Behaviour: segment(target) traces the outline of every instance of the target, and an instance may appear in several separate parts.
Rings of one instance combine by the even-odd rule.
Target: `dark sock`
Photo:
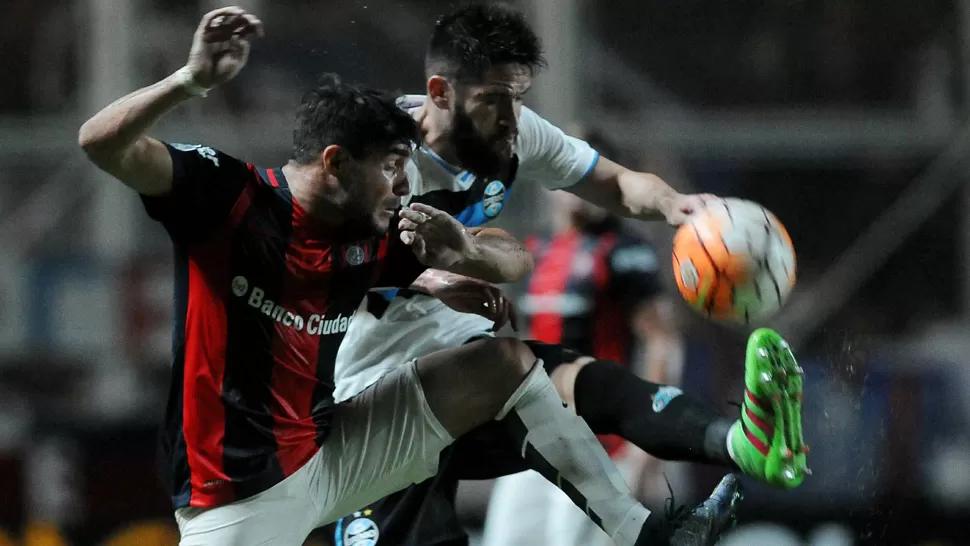
[[[735,466],[727,450],[727,435],[733,420],[725,418],[714,409],[683,394],[680,390],[644,381],[614,362],[598,360],[585,365],[577,375],[574,390],[576,410],[596,434],[616,434],[636,445],[648,453],[661,459],[700,462]],[[660,395],[655,401],[655,396],[662,389]]]

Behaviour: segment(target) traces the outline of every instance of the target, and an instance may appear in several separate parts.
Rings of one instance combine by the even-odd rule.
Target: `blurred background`
[[[794,493],[749,487],[737,533],[724,544],[871,544],[970,545],[970,303],[970,138],[963,122],[970,112],[970,0],[791,0],[776,2],[692,0],[520,0],[545,41],[551,68],[539,76],[529,104],[555,123],[595,126],[615,141],[628,165],[655,172],[681,189],[756,199],[785,222],[799,257],[799,282],[789,306],[771,324],[794,342],[807,376],[806,435],[814,476]],[[135,196],[90,168],[76,144],[77,129],[88,116],[115,99],[180,68],[201,14],[223,4],[209,0],[3,0],[0,11],[0,445],[0,546],[176,544],[171,514],[154,469],[155,441],[169,381],[171,250],[162,230],[144,215]],[[265,21],[268,36],[255,45],[249,66],[236,81],[168,115],[155,134],[180,142],[204,143],[265,166],[280,165],[288,159],[291,121],[300,92],[324,70],[386,88],[423,93],[422,54],[432,24],[456,3],[428,0],[238,1]],[[741,382],[744,331],[707,323],[679,306],[685,323],[684,388],[730,409]],[[504,215],[506,226],[520,236],[542,229],[547,195],[520,192]],[[719,470],[684,467],[674,487],[681,502],[698,500],[717,482]],[[463,489],[461,508],[471,530],[480,529],[489,484],[477,483]],[[664,275],[672,231],[663,225],[643,230],[660,251]]]

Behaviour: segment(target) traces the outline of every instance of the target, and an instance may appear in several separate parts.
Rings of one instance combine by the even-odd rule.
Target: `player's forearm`
[[[480,228],[468,231],[473,235],[471,248],[461,260],[448,269],[454,273],[480,279],[495,284],[515,282],[521,279],[531,272],[533,267],[533,260],[531,255],[521,243],[509,234],[499,229]]]
[[[103,109],[83,124],[79,132],[79,144],[94,163],[104,168],[117,161],[127,152],[134,148],[138,141],[163,115],[192,96],[180,83],[177,77],[173,75],[152,85],[136,91],[116,101]]]
[[[421,274],[408,288],[412,290],[430,295],[434,295],[439,290],[450,286],[461,280],[466,279],[466,277],[461,275],[437,269],[428,269]]]
[[[616,184],[618,191],[618,201],[612,209],[613,212],[626,217],[643,220],[663,220],[666,213],[672,206],[679,193],[660,178],[652,174],[627,170],[618,174],[616,178]]]

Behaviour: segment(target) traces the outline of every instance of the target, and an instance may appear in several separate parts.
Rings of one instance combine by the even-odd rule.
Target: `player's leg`
[[[571,535],[572,529],[565,527],[551,529],[553,493],[564,496],[558,489],[539,474],[533,471],[525,471],[513,475],[501,477],[495,481],[488,503],[482,539],[482,546],[503,546],[517,544],[540,546],[555,544],[563,546],[572,546],[561,540],[566,536]],[[589,520],[570,502],[571,513],[578,519]]]
[[[495,415],[529,465],[558,487],[618,544],[662,543],[673,531],[664,518],[658,514],[653,515],[635,500],[623,478],[585,422],[567,408],[535,356],[521,341],[509,339],[491,339],[478,341],[418,360],[419,375],[431,410],[453,435],[461,435],[482,424],[482,416]],[[697,521],[706,520],[711,526],[706,532],[715,537],[729,520],[737,498],[737,480],[728,480],[708,506],[709,511],[693,512],[691,516]],[[495,414],[497,401],[505,398],[505,402]],[[509,393],[510,381],[520,383]]]
[[[761,328],[749,337],[745,377],[746,389],[740,419],[727,419],[708,405],[683,393],[678,389],[644,381],[617,364],[584,357],[558,346],[529,342],[531,348],[543,362],[560,392],[597,434],[616,434],[630,441],[651,455],[665,459],[714,463],[738,468],[748,475],[766,483],[787,487],[799,486],[808,471],[805,464],[806,449],[801,434],[801,371],[786,343],[776,332]]]
[[[431,411],[455,438],[494,418],[501,422],[504,430],[511,438],[517,451],[535,469],[568,492],[575,503],[585,509],[620,544],[634,544],[650,513],[637,502],[587,426],[562,404],[561,398],[533,354],[523,343],[510,339],[488,339],[474,342],[459,348],[446,350],[418,360],[418,371]],[[660,527],[661,521],[651,521],[652,526]]]
[[[231,546],[255,546],[267,544],[278,544],[284,546],[301,546],[315,527],[315,513],[311,504],[309,492],[314,463],[312,459],[307,465],[269,489],[244,500],[213,508],[188,507],[177,510],[175,516],[180,532],[180,546],[205,546],[216,544]]]
[[[543,362],[553,382],[565,400],[590,426],[596,434],[615,434],[629,441],[651,455],[664,459],[710,463],[734,466],[727,447],[727,439],[733,420],[725,417],[702,401],[684,394],[677,388],[649,382],[638,377],[628,369],[611,361],[594,359],[563,347],[529,341],[528,345]]]
[[[648,518],[649,512],[638,504],[588,427],[570,410],[565,409],[554,387],[527,347],[516,340],[491,339],[432,354],[395,371],[338,409],[333,431],[324,451],[330,458],[324,466],[320,503],[324,506],[320,524],[325,524],[407,486],[425,479],[437,472],[437,455],[451,439],[493,419],[499,420],[529,464],[559,485],[622,546],[644,543],[677,544],[681,533],[694,533],[686,527],[673,530],[660,515]],[[729,480],[704,507],[685,515],[679,522],[689,526],[701,523],[707,536],[716,536],[730,520],[737,497],[737,482]]]
[[[327,527],[326,534],[332,537],[334,544],[354,545],[361,532],[371,532],[381,546],[468,546],[469,539],[458,517],[455,502],[459,480],[453,473],[454,446],[450,446],[441,453],[438,475],[390,495],[340,519]]]

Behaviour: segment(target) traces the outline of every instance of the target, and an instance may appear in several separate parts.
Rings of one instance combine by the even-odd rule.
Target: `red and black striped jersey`
[[[641,239],[624,232],[616,221],[609,220],[583,231],[570,230],[549,238],[532,237],[526,241],[535,259],[535,269],[529,280],[527,294],[520,300],[519,309],[526,317],[529,335],[534,340],[561,345],[594,357],[625,363],[629,360],[632,340],[630,327],[632,311],[661,292],[656,253]]]
[[[148,214],[163,224],[175,246],[175,320],[173,336],[173,375],[162,437],[162,464],[175,506],[214,507],[262,492],[303,466],[325,443],[333,415],[333,368],[337,350],[351,320],[368,289],[378,286],[407,286],[424,270],[393,230],[383,237],[374,237],[365,230],[327,227],[312,223],[303,209],[295,202],[281,169],[260,169],[205,146],[168,145],[173,163],[173,189],[167,196],[142,196]]]
[[[527,243],[535,258],[535,269],[529,280],[527,292],[519,302],[519,311],[524,315],[529,338],[546,343],[558,344],[596,358],[610,360],[626,365],[633,356],[635,341],[631,331],[632,314],[635,309],[661,292],[657,259],[653,249],[641,239],[624,232],[617,221],[608,220],[583,231],[571,230],[549,238],[530,237]],[[614,456],[622,443],[618,437],[600,437],[608,452]]]

